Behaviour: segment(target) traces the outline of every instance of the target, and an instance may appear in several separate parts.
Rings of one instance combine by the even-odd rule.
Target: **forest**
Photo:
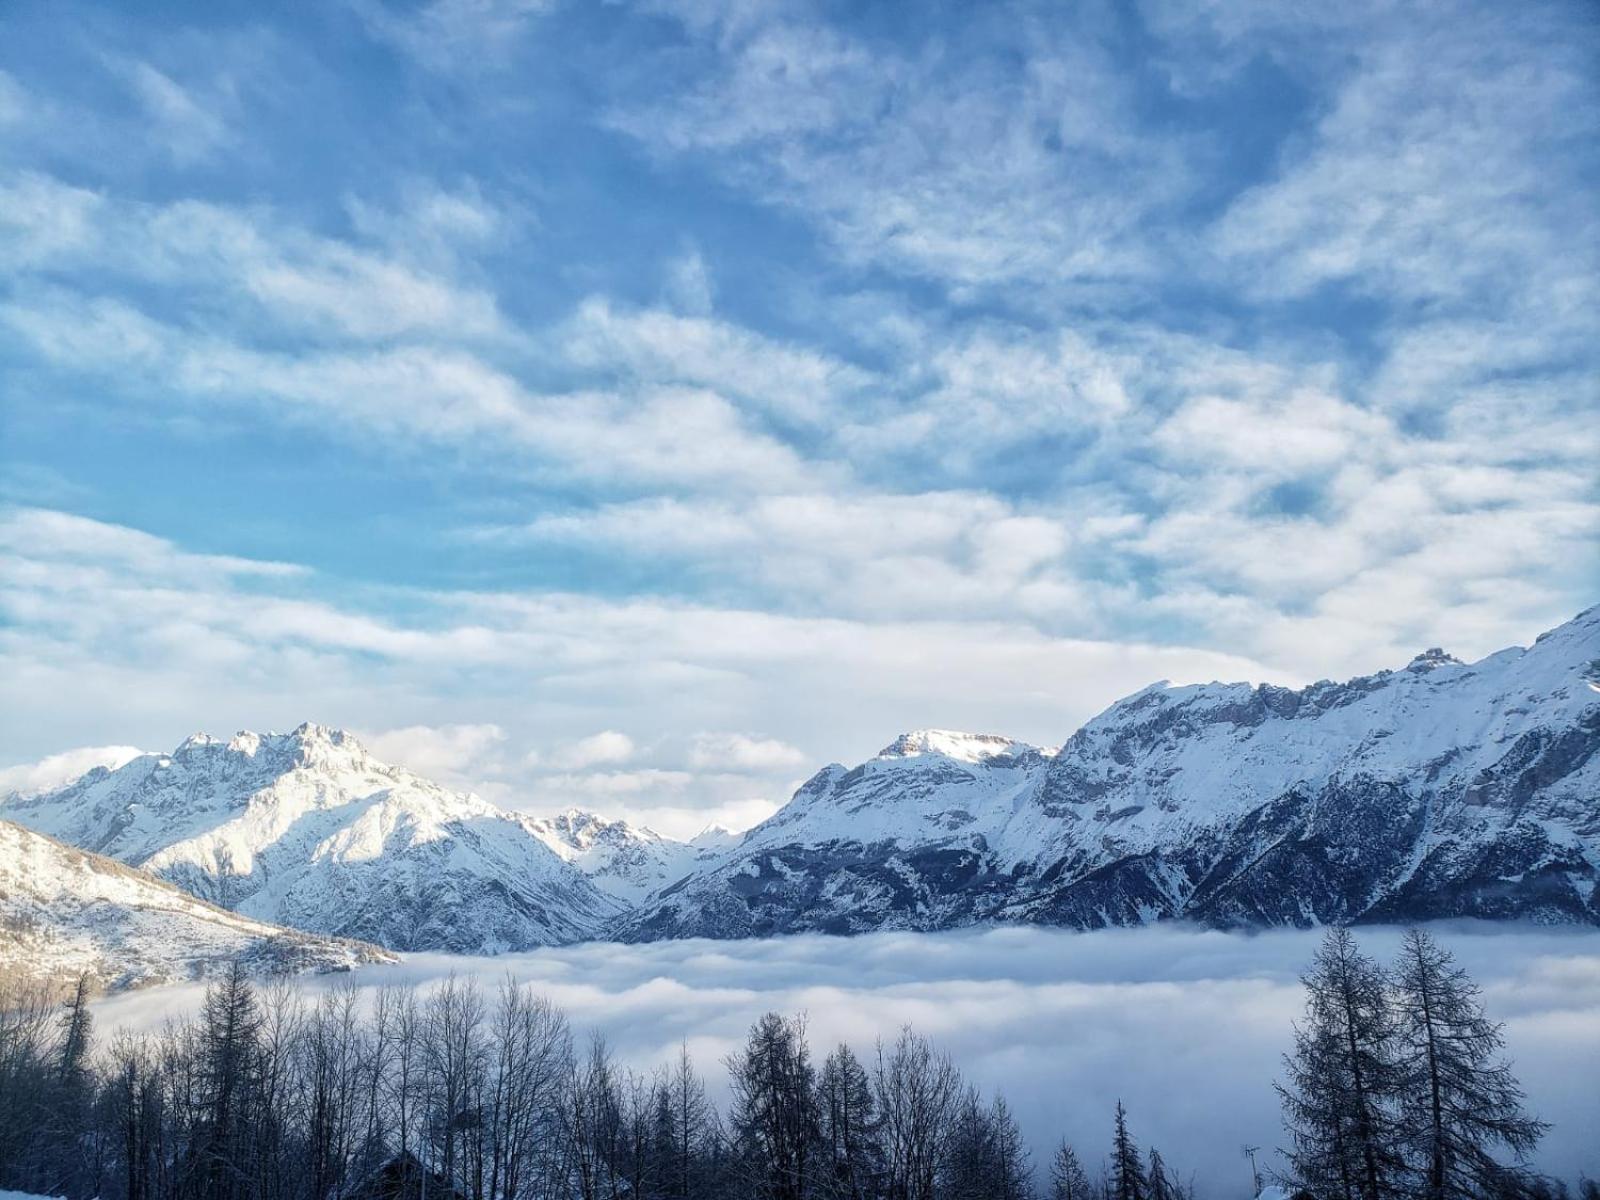
[[[643,1075],[618,1062],[602,1039],[577,1035],[566,1016],[527,985],[508,978],[493,992],[454,978],[422,991],[408,986],[303,988],[288,978],[255,980],[238,964],[208,986],[200,1012],[153,1032],[96,1034],[89,979],[62,990],[10,980],[0,989],[0,1187],[77,1200],[1036,1200],[1189,1200],[1198,1194],[1181,1167],[1136,1137],[1136,1116],[1108,1094],[1104,1144],[1033,1150],[1003,1095],[984,1096],[940,1049],[911,1028],[861,1051],[844,1044],[812,1052],[803,1015],[765,1014],[725,1062],[721,1104],[684,1045],[670,1065]],[[1303,976],[1306,1003],[1277,1083],[1285,1121],[1280,1154],[1263,1151],[1254,1184],[1312,1200],[1553,1200],[1575,1192],[1530,1166],[1545,1125],[1531,1115],[1474,983],[1429,932],[1410,930],[1392,964],[1365,956],[1349,929],[1332,928]],[[1580,1200],[1600,1200],[1600,1185],[1576,1180]]]

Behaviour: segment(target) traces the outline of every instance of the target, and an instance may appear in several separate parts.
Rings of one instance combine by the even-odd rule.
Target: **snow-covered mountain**
[[[343,970],[362,963],[394,961],[391,955],[362,942],[314,936],[249,919],[213,906],[149,874],[105,857],[83,851],[0,819],[0,973],[57,979],[91,971],[106,988],[117,988],[203,977],[238,956],[264,971]]]
[[[1154,685],[1113,705],[1052,752],[992,736],[926,731],[905,735],[860,767],[827,766],[719,861],[672,886],[620,923],[618,936],[641,940],[687,936],[735,937],[801,930],[933,929],[992,919],[1091,927],[1183,918],[1224,926],[1469,916],[1600,923],[1600,607],[1537,639],[1470,665],[1430,650],[1401,670],[1298,690],[1242,684]]]
[[[678,841],[625,821],[608,819],[574,808],[550,817],[529,818],[526,825],[556,854],[579,869],[603,892],[632,906],[644,901],[648,896],[714,860],[736,838],[725,830],[713,826],[688,842]]]
[[[97,768],[64,789],[9,800],[3,815],[72,844],[146,869],[200,897],[243,915],[317,933],[360,938],[394,949],[488,953],[591,938],[624,909],[550,848],[529,817],[504,811],[477,797],[449,791],[406,770],[377,761],[348,733],[307,723],[285,735],[242,733],[225,742],[202,734],[189,738],[171,754],[141,756],[114,770]]]
[[[10,798],[3,815],[77,846],[140,866],[246,917],[408,949],[490,952],[597,937],[749,936],[795,930],[935,929],[988,920],[1091,926],[1183,918],[1224,926],[1472,916],[1600,923],[1600,607],[1537,639],[1470,665],[1430,650],[1400,670],[1297,690],[1244,684],[1154,685],[1113,705],[1053,750],[994,736],[929,730],[903,735],[863,765],[824,767],[774,816],[741,837],[712,829],[688,844],[573,809],[546,819],[509,812],[375,760],[348,734],[310,724],[284,735],[193,736],[170,755],[145,755],[48,793]]]

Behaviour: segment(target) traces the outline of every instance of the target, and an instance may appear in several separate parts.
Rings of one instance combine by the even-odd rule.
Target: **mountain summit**
[[[401,768],[380,762],[347,732],[307,723],[286,734],[240,733],[226,741],[197,733],[170,754],[143,755],[115,770],[98,768],[60,791],[11,800],[3,809],[6,817],[73,844],[148,870],[202,898],[244,915],[318,933],[361,938],[394,949],[490,953],[593,937],[625,908],[552,850],[531,817],[507,812],[475,796],[450,791]]]

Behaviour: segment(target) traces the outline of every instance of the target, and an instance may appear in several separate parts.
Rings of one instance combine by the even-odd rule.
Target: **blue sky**
[[[1435,643],[1468,657],[1528,639],[1596,599],[1600,21],[1591,5],[978,5],[520,2],[96,5],[11,2],[0,38],[0,396],[4,403],[2,763],[89,762],[107,746],[167,747],[191,730],[339,723],[422,769],[527,808],[576,803],[686,831],[709,817],[746,824],[823,761],[863,757],[910,726],[982,727],[1053,745],[1109,701],[1156,678],[1305,680],[1395,665]]]

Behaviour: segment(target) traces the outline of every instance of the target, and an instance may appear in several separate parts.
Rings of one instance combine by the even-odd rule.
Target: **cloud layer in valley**
[[[626,1064],[645,1072],[667,1063],[686,1039],[701,1070],[719,1083],[721,1059],[740,1045],[750,1023],[763,1012],[805,1013],[817,1055],[844,1039],[862,1054],[909,1022],[949,1052],[972,1081],[1007,1095],[1043,1168],[1049,1147],[1066,1135],[1095,1168],[1109,1140],[1111,1107],[1119,1096],[1128,1106],[1134,1132],[1213,1195],[1240,1194],[1247,1169],[1237,1149],[1243,1143],[1274,1147],[1284,1143],[1272,1084],[1303,1001],[1297,981],[1320,935],[1300,930],[1241,935],[1166,927],[1084,933],[1012,928],[930,935],[878,934],[843,940],[804,935],[749,943],[690,941],[637,946],[594,944],[491,959],[410,956],[401,968],[363,970],[355,978],[362,987],[398,979],[426,985],[451,973],[473,976],[492,989],[507,975],[530,981],[568,1012],[578,1031],[599,1030]],[[1533,1109],[1553,1125],[1539,1159],[1546,1169],[1571,1178],[1600,1171],[1600,1102],[1591,1085],[1600,1061],[1600,936],[1586,931],[1469,927],[1435,931],[1482,985],[1489,1014],[1506,1024],[1508,1047]],[[102,1025],[149,1026],[199,1001],[196,987],[114,998],[99,1007]],[[1369,928],[1359,935],[1363,946],[1380,957],[1393,955],[1399,931]]]

